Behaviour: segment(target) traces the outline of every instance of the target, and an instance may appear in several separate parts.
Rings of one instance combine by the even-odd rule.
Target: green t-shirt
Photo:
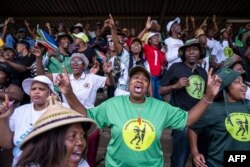
[[[224,102],[220,103],[214,103],[208,108],[206,112],[200,120],[191,127],[194,131],[198,133],[207,128],[209,139],[208,154],[207,161],[214,166],[219,167],[223,167],[224,151],[229,150],[234,151],[232,150],[239,151],[250,150],[250,123],[249,125],[250,119],[250,103],[248,100],[243,103],[242,102],[228,103],[228,116],[227,114]],[[230,115],[231,124],[229,120]]]
[[[66,69],[68,73],[72,73],[72,71],[69,60],[70,60],[70,56],[66,55],[64,55],[60,54],[59,57],[60,55],[60,60],[56,59],[58,58],[52,57],[51,56],[48,66],[48,72],[53,73],[63,73],[62,66],[63,64]]]
[[[131,103],[128,96],[117,96],[106,101],[94,108],[88,110],[88,116],[97,121],[99,128],[107,127],[111,128],[111,139],[108,146],[105,163],[106,167],[119,167],[138,166],[149,167],[156,166],[158,167],[163,166],[163,153],[161,149],[160,138],[162,133],[165,128],[178,129],[183,129],[187,123],[188,113],[181,109],[170,105],[162,101],[150,97],[146,97],[146,101],[142,104],[135,104]],[[140,114],[141,122],[139,125],[138,118]]]

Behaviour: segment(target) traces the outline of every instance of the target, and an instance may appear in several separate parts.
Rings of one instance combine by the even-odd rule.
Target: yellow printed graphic
[[[142,119],[142,121],[140,125],[139,124],[137,120],[138,119],[133,119],[126,122],[126,123],[123,128],[123,139],[127,146],[131,149],[137,151],[144,151],[148,149],[150,147],[154,140],[156,135],[155,130],[152,124],[146,120]]]
[[[233,56],[233,49],[229,47],[225,47],[223,51],[225,56],[229,58]]]
[[[246,113],[234,113],[230,114],[230,120],[229,120],[228,116],[225,121],[225,125],[227,130],[234,139],[238,141],[245,142],[249,142],[250,140],[249,127],[250,129],[249,121],[250,123],[250,114]],[[229,121],[231,120],[231,122]]]
[[[187,93],[192,97],[197,99],[201,99],[203,97],[205,86],[205,82],[203,78],[201,76],[197,75],[193,75],[189,77],[189,86],[187,87],[186,88]]]

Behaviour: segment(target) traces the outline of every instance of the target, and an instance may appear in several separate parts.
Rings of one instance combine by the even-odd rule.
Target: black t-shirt
[[[94,62],[93,63],[93,58],[96,54],[94,50],[92,48],[88,47],[87,48],[87,49],[83,51],[80,52],[76,50],[73,51],[73,53],[82,53],[88,58],[89,62],[89,67],[91,67],[92,66]]]
[[[17,63],[18,64],[23,65],[27,67],[30,67],[33,63],[34,61],[35,63],[36,57],[36,56],[32,54],[28,55],[30,56],[18,56],[13,62]],[[27,78],[31,77],[30,72],[30,70],[27,71],[20,75],[23,77],[21,77],[21,81],[22,81]]]
[[[174,106],[179,107],[183,109],[188,111],[191,108],[202,98],[205,91],[207,79],[207,75],[206,71],[202,68],[198,66],[194,71],[192,74],[192,69],[186,65],[182,62],[178,63],[174,63],[168,70],[164,75],[161,81],[161,86],[169,86],[175,84],[179,79],[180,78],[185,77],[189,79],[189,82],[190,86],[182,88],[177,90],[173,90],[171,94],[170,100],[170,104]]]

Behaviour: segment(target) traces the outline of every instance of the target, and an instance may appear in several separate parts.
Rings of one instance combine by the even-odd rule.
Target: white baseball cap
[[[25,79],[22,83],[22,87],[25,93],[29,95],[31,88],[31,84],[32,86],[33,82],[40,82],[45,84],[48,85],[48,86],[52,92],[56,95],[59,94],[54,90],[54,86],[53,83],[47,76],[43,75],[38,75],[40,76],[37,76],[33,78],[29,78]]]
[[[179,17],[176,17],[175,20],[170,21],[167,25],[166,28],[168,33],[169,32],[170,32],[171,27],[176,21],[179,25],[181,21]]]

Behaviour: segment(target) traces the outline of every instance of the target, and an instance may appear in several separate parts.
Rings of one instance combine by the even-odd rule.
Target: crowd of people
[[[218,167],[223,166],[223,153],[227,150],[250,150],[249,124],[250,118],[250,91],[248,87],[250,82],[250,22],[240,29],[237,34],[233,34],[231,23],[227,23],[225,27],[219,27],[216,16],[212,16],[211,23],[208,17],[199,25],[195,25],[195,17],[186,17],[183,29],[181,25],[182,20],[178,17],[168,22],[165,29],[161,29],[157,21],[150,18],[145,18],[145,26],[139,30],[122,28],[118,20],[114,20],[111,13],[102,24],[98,22],[92,31],[90,24],[83,25],[78,23],[68,28],[60,22],[55,29],[47,22],[44,29],[37,27],[34,31],[25,19],[25,27],[21,27],[15,32],[9,31],[11,25],[15,22],[13,18],[9,18],[1,25],[0,50],[0,96],[1,100],[0,109],[0,160],[8,149],[12,149],[13,156],[8,157],[12,166],[46,166],[95,167],[100,135],[98,128],[111,128],[111,137],[105,158],[105,166],[163,166],[164,162],[160,142],[161,134],[165,128],[172,129],[172,135],[173,151],[171,157],[171,167],[184,167],[191,153],[194,166],[208,167]],[[106,99],[99,105],[95,107],[97,92],[105,94]],[[168,36],[164,36],[161,32],[167,32]]]

